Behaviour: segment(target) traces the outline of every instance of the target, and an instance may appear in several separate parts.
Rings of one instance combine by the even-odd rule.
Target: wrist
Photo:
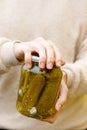
[[[7,42],[3,44],[2,44],[0,52],[1,58],[1,60],[5,66],[9,67],[10,66],[18,65],[19,63],[15,56],[14,51],[14,47],[15,41],[9,41],[11,42]]]
[[[20,62],[22,62],[24,59],[23,53],[21,49],[21,45],[20,44],[19,45],[20,41],[16,41],[18,42],[15,42],[14,47],[14,52],[16,59]]]

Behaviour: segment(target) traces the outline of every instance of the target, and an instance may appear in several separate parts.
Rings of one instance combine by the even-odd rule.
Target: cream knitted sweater
[[[24,130],[68,130],[66,129],[72,130],[76,129],[81,130],[84,128],[87,128],[87,38],[87,0],[31,0],[0,0],[0,127],[3,127],[11,129]],[[59,115],[57,120],[52,124],[51,124],[26,117],[17,112],[16,107],[16,101],[19,81],[20,73],[20,66],[14,55],[13,47],[16,40],[24,41],[28,41],[32,40],[38,37],[43,37],[46,39],[50,40],[56,44],[59,48],[61,52],[62,56],[66,61],[66,65],[61,68],[66,72],[68,77],[67,80],[67,84],[69,91],[68,99],[65,106],[63,110]]]

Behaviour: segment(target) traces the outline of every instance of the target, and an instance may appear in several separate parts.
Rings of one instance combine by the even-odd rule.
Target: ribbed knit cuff
[[[10,42],[5,43],[1,46],[1,50],[0,55],[1,55],[1,59],[4,65],[8,67],[20,64],[20,63],[16,58],[14,52],[14,45],[15,43],[19,43],[21,41],[16,41],[18,40]]]

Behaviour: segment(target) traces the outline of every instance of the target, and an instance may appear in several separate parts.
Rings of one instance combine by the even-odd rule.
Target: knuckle
[[[47,41],[46,39],[47,42],[53,46],[55,46],[54,42],[52,42],[52,41],[48,39]]]
[[[37,38],[38,41],[44,41],[44,38],[42,37]]]
[[[47,43],[47,47],[51,49],[52,51],[53,49],[53,48],[51,44]]]
[[[30,52],[30,49],[26,47],[25,50],[25,52],[26,54]]]
[[[48,63],[54,64],[54,59],[50,58],[52,59],[48,60]]]

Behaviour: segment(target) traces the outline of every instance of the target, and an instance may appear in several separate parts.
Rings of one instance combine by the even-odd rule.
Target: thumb
[[[55,108],[58,112],[65,103],[67,99],[68,90],[67,86],[64,81],[63,79],[62,81],[60,91],[59,97],[55,106]]]

